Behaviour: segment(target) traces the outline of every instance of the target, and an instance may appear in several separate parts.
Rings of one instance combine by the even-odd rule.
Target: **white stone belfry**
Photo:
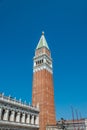
[[[34,73],[45,69],[46,70],[50,72],[51,73],[53,73],[52,64],[52,60],[50,51],[46,40],[43,32],[42,31],[42,35],[36,48],[34,59],[33,67],[33,71]]]

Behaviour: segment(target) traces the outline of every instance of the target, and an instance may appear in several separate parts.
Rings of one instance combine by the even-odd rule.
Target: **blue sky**
[[[87,117],[87,0],[36,0],[38,1],[32,0],[0,0],[0,92],[4,92],[8,96],[9,94],[18,99],[20,98],[24,101],[31,102],[32,92],[33,60],[34,52],[39,40],[42,31],[44,30],[46,39],[50,48],[52,55],[53,60],[54,82],[55,101],[56,113],[56,118],[59,119],[63,117],[66,119],[71,119],[72,117],[71,108],[71,104],[73,106],[74,110],[78,109],[78,113],[81,112],[82,117]],[[76,118],[76,113],[75,116]]]

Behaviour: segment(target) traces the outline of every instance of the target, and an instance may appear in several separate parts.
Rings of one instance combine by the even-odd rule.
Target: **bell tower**
[[[56,124],[55,112],[54,101],[54,92],[53,81],[53,77],[52,62],[51,53],[46,40],[44,34],[44,32],[42,32],[42,35],[37,46],[35,51],[35,55],[33,59],[34,60],[33,67],[33,86],[32,91],[33,89],[32,94],[32,104],[33,106],[37,106],[38,103],[40,109],[39,122],[40,126],[40,130],[46,130],[46,125],[49,125]]]

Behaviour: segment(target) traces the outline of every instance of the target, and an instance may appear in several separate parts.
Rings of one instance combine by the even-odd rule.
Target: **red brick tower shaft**
[[[37,106],[38,103],[40,110],[39,120],[40,124],[40,130],[46,130],[46,125],[49,124],[49,125],[56,124],[55,114],[54,99],[54,92],[53,83],[53,79],[52,72],[53,74],[52,67],[52,61],[50,51],[45,38],[44,35],[43,33],[42,35],[36,49],[35,54],[34,60],[33,77],[33,89],[32,100],[32,104],[33,106]]]

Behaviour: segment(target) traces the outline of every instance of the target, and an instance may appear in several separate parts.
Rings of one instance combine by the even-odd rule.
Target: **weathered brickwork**
[[[35,72],[34,76],[33,87],[33,98],[32,96],[33,101],[32,101],[34,106],[36,106],[39,102],[40,112],[40,117],[39,115],[40,119],[40,126],[41,130],[42,130],[43,127],[44,129],[47,124],[54,124],[56,123],[55,119],[55,115],[54,102],[54,94],[53,85],[52,74],[46,70],[42,70],[38,72]]]

